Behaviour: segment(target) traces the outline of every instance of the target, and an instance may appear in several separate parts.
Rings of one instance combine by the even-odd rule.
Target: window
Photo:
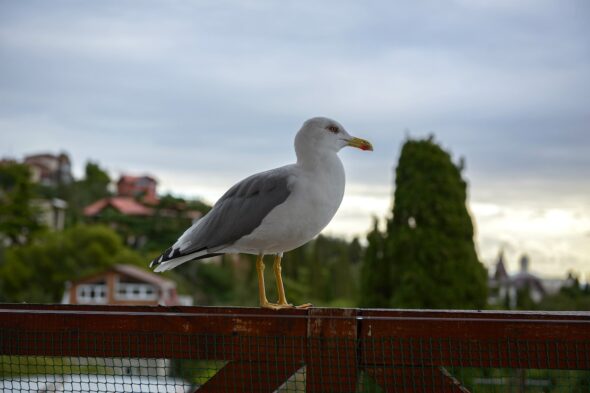
[[[117,285],[116,296],[117,300],[157,300],[157,293],[156,289],[153,285],[149,284],[141,283],[131,283],[119,282]]]
[[[77,303],[82,304],[106,304],[107,300],[107,290],[106,285],[101,283],[101,284],[79,284],[76,290],[77,299]]]

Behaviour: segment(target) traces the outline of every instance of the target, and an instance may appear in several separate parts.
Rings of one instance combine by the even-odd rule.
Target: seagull
[[[218,200],[209,212],[184,232],[173,245],[150,263],[155,272],[167,271],[189,261],[198,260],[228,253],[243,253],[257,255],[256,264],[260,307],[274,309],[294,308],[286,299],[281,273],[281,260],[284,253],[301,246],[316,237],[331,220],[340,206],[344,194],[345,182],[345,170],[337,153],[344,147],[348,146],[373,151],[371,143],[363,139],[351,136],[339,122],[323,117],[316,117],[305,121],[295,138],[296,163],[252,175],[234,185]],[[278,303],[271,303],[267,300],[263,273],[265,268],[263,259],[265,255],[274,255],[273,267],[278,293]],[[306,308],[312,304],[305,304],[297,307]]]

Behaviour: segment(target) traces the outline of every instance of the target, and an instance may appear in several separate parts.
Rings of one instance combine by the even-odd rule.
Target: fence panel
[[[338,309],[283,310],[278,312],[256,308],[189,307],[63,306],[59,305],[1,305],[0,313],[0,392],[68,392],[197,392],[526,392],[590,392],[590,313],[552,313]]]

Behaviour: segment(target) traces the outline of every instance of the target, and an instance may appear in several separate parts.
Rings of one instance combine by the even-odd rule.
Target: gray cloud
[[[590,26],[590,5],[587,1],[537,1],[369,2],[339,1],[319,2],[225,1],[179,2],[149,1],[138,4],[116,1],[89,2],[61,1],[0,2],[0,154],[16,156],[40,150],[69,150],[79,171],[86,158],[97,159],[113,171],[148,171],[177,180],[177,184],[203,183],[220,188],[252,172],[292,161],[292,137],[305,118],[318,115],[339,118],[352,133],[370,139],[377,148],[372,156],[343,151],[349,182],[359,188],[378,189],[383,198],[389,198],[393,167],[407,131],[412,137],[433,133],[458,158],[465,155],[473,202],[535,205],[542,209],[557,205],[575,208],[587,202],[590,161],[590,109]]]

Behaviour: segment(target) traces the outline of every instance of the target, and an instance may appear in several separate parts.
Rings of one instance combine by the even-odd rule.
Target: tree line
[[[464,162],[454,163],[450,154],[431,138],[417,140],[409,139],[403,144],[396,169],[392,212],[385,220],[385,230],[379,230],[379,218],[375,218],[375,226],[365,237],[346,240],[321,235],[304,246],[285,254],[283,265],[284,284],[291,303],[310,302],[318,306],[482,309],[487,307],[487,272],[476,253],[472,218],[467,210],[467,184],[463,172]],[[84,177],[71,183],[48,188],[31,182],[29,170],[24,164],[1,162],[0,167],[0,302],[59,302],[66,282],[97,272],[117,263],[127,263],[146,268],[149,261],[173,242],[192,222],[181,213],[186,207],[206,213],[211,207],[199,200],[191,201],[169,195],[163,196],[150,217],[129,217],[112,211],[98,219],[90,220],[83,215],[83,208],[98,199],[110,196],[110,176],[96,163],[88,162]],[[192,295],[198,305],[233,305],[254,306],[258,304],[256,274],[253,256],[226,255],[210,262],[187,263],[165,274],[177,282],[179,292]],[[42,225],[32,199],[58,197],[67,201],[69,207],[66,230],[53,233]],[[590,296],[585,288],[566,290],[545,301],[546,307],[565,309],[588,309]],[[275,296],[271,269],[266,269],[270,301]],[[145,243],[131,245],[126,241],[130,235],[145,236]]]

